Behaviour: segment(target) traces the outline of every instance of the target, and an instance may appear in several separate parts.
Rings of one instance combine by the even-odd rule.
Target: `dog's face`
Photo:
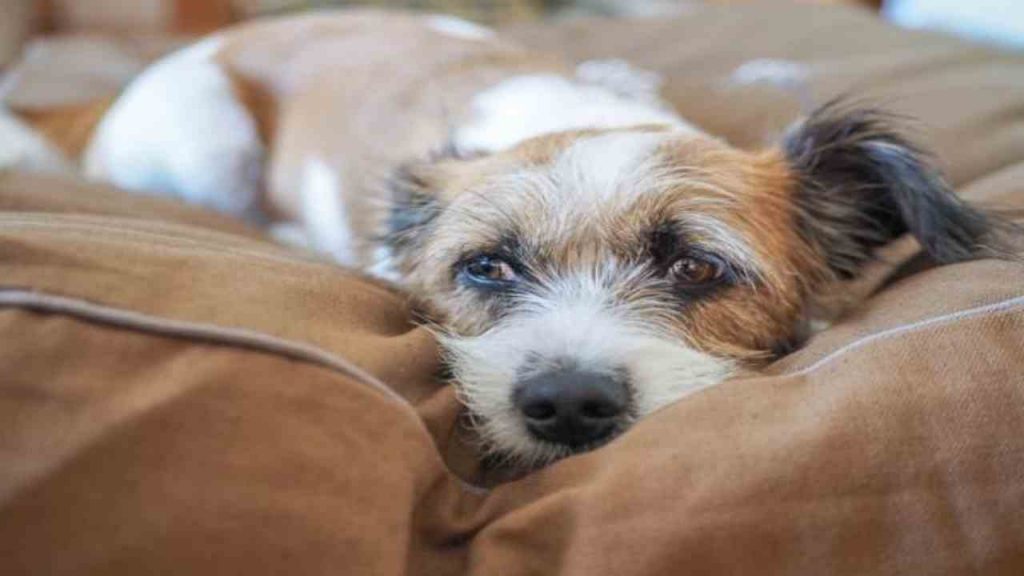
[[[816,294],[837,278],[853,276],[877,245],[910,228],[941,261],[973,256],[988,225],[982,216],[958,202],[915,150],[889,129],[884,116],[832,106],[821,111],[790,132],[780,147],[757,152],[740,151],[705,135],[647,127],[624,130],[563,133],[534,139],[502,154],[473,158],[445,158],[406,169],[398,182],[390,241],[406,283],[440,326],[443,345],[461,393],[488,448],[530,466],[602,444],[641,417],[692,392],[759,365],[792,343]]]

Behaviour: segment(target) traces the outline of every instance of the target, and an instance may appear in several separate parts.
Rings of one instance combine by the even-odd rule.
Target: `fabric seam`
[[[366,275],[355,269],[342,267],[313,255],[286,252],[270,247],[256,249],[234,246],[221,246],[215,249],[202,240],[177,234],[148,229],[128,228],[122,227],[114,228],[99,226],[78,216],[73,217],[59,216],[60,221],[54,224],[54,217],[44,221],[24,217],[14,218],[0,215],[0,229],[17,227],[43,229],[58,229],[63,232],[77,233],[88,237],[90,232],[114,233],[141,240],[150,245],[180,249],[191,249],[206,254],[233,258],[248,257],[277,264],[311,266],[336,272],[346,277],[370,282],[369,287],[377,292],[391,295],[395,293],[390,289],[376,284],[382,281]],[[172,223],[149,221],[166,230],[173,230],[180,225]],[[204,229],[203,232],[217,237],[238,238],[230,234]]]
[[[0,307],[21,308],[50,313],[54,313],[167,337],[195,340],[208,343],[232,346],[270,353],[296,360],[310,362],[344,374],[376,389],[415,413],[414,406],[379,379],[349,360],[312,345],[280,338],[252,330],[162,318],[138,312],[111,307],[84,300],[35,291],[0,288]]]
[[[897,326],[861,337],[834,350],[823,357],[804,367],[791,372],[782,372],[777,376],[802,376],[817,370],[852,351],[878,341],[885,340],[908,333],[931,327],[951,324],[962,320],[966,320],[998,314],[1024,308],[1024,295],[984,305],[957,311]]]

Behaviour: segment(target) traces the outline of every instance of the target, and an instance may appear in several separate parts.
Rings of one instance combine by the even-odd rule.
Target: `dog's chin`
[[[520,471],[536,470],[579,452],[570,447],[546,441],[531,434],[519,418],[513,414],[500,418],[484,416],[469,407],[467,417],[468,427],[472,440],[486,467],[512,469]]]
[[[506,480],[518,478],[572,456],[576,456],[602,448],[624,434],[630,426],[623,426],[600,440],[579,446],[570,446],[552,443],[530,435],[528,439],[518,443],[516,449],[510,450],[508,446],[499,446],[491,443],[477,441],[482,468],[491,475],[500,474]],[[486,436],[474,427],[473,432],[474,438],[479,439]]]
[[[522,474],[543,468],[566,458],[586,453],[605,446],[624,434],[631,427],[632,423],[624,423],[605,436],[595,441],[573,446],[555,443],[542,439],[531,433],[523,425],[522,435],[515,438],[509,438],[507,433],[501,435],[502,440],[496,440],[493,428],[479,418],[469,415],[470,429],[480,452],[484,467],[490,469],[510,469]]]

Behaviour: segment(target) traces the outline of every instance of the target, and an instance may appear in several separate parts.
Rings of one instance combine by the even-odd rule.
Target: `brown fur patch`
[[[815,285],[825,276],[823,261],[799,235],[794,198],[795,178],[783,157],[774,151],[755,153],[737,150],[707,139],[698,139],[669,147],[666,151],[671,165],[695,167],[697,171],[693,177],[712,185],[714,192],[700,186],[703,194],[725,202],[709,203],[704,212],[744,237],[763,270],[756,283],[738,285],[708,301],[698,303],[690,314],[683,316],[685,329],[695,346],[713,354],[752,359],[769,356],[773,349],[790,337],[803,312],[806,298]],[[672,193],[687,196],[695,193],[682,190]]]
[[[244,106],[255,121],[261,141],[266,145],[272,141],[276,132],[280,106],[277,96],[265,86],[236,74],[227,68],[234,92],[240,103]]]
[[[116,95],[81,104],[70,105],[41,110],[15,110],[16,114],[47,140],[63,153],[66,157],[77,161],[88,145],[96,128],[116,99]]]

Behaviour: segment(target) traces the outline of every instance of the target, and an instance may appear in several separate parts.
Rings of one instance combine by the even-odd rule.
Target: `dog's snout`
[[[514,397],[515,404],[522,414],[530,432],[540,439],[574,448],[585,446],[610,437],[619,427],[629,404],[629,391],[623,380],[615,375],[575,370],[562,370],[536,375],[521,382]]]

